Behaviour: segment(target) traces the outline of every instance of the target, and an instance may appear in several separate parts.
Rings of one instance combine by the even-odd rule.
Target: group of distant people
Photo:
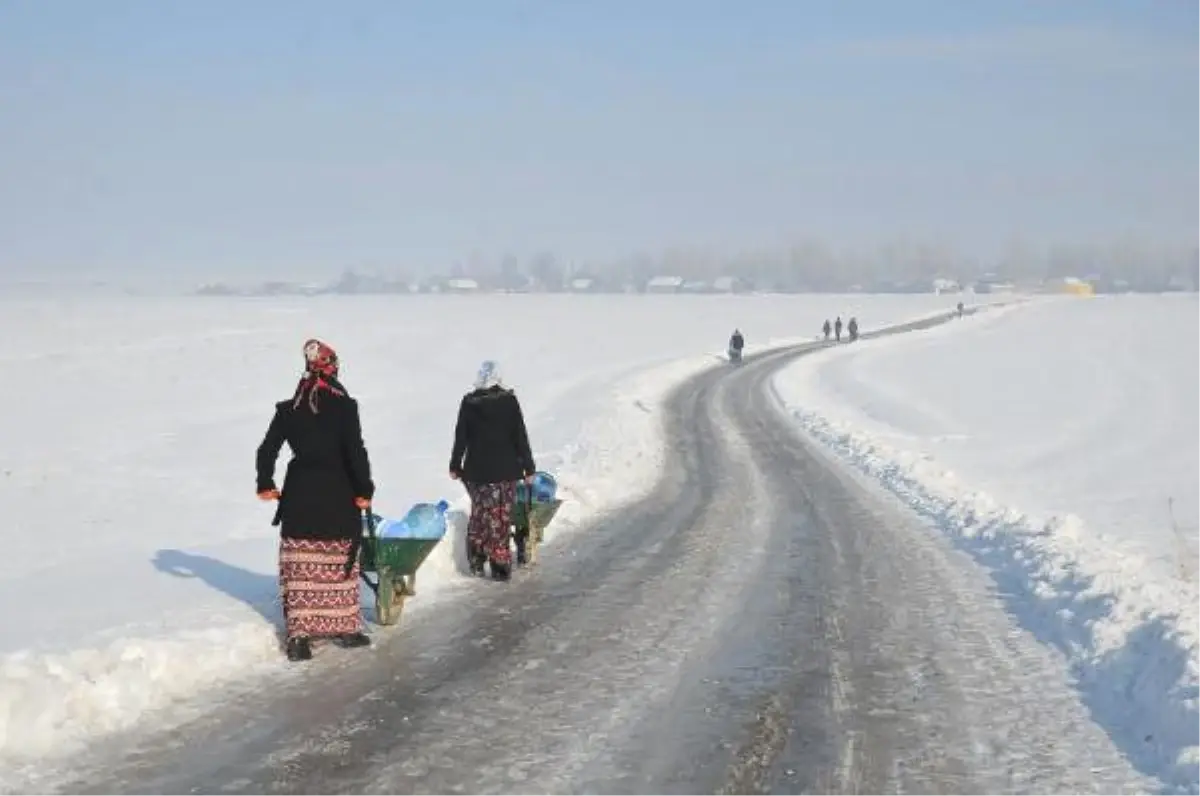
[[[825,321],[822,328],[824,340],[829,341],[832,332],[835,342],[840,342],[842,336],[843,322],[839,315],[832,324],[827,318]],[[857,340],[859,335],[859,326],[856,318],[852,316],[845,326],[849,341],[852,342]]]
[[[843,328],[845,328],[849,342],[855,342],[859,337],[859,325],[856,317],[850,317],[848,322],[844,324],[839,314],[832,323],[826,318],[822,327],[823,339],[828,342],[832,336],[835,342],[841,342]],[[744,337],[739,329],[735,329],[729,340],[727,352],[730,360],[736,362],[741,361],[744,344]],[[956,304],[956,313],[958,318],[964,317],[965,311],[964,305],[961,301]]]
[[[744,336],[740,330],[735,328],[728,342],[727,351],[728,358],[732,362],[741,362],[745,343]],[[833,323],[826,319],[822,328],[825,340],[828,341],[832,333],[836,341],[840,341],[842,336],[843,322],[839,315]],[[853,342],[859,338],[859,327],[856,317],[851,317],[845,327],[849,341]]]
[[[311,640],[325,637],[344,647],[368,646],[359,604],[359,553],[363,529],[362,512],[370,510],[375,489],[368,454],[363,439],[358,406],[339,379],[339,359],[332,347],[315,338],[304,344],[304,370],[291,399],[276,403],[274,415],[256,454],[257,495],[263,501],[279,501],[272,525],[280,525],[279,572],[287,657],[295,662],[312,658]],[[514,392],[505,385],[496,362],[488,360],[480,366],[473,388],[462,399],[458,411],[449,466],[449,477],[464,483],[471,502],[467,544],[471,573],[482,576],[487,563],[494,580],[511,578],[510,516],[519,480],[529,482],[536,470],[521,406]],[[282,489],[276,487],[274,473],[278,456],[285,441],[293,452]]]

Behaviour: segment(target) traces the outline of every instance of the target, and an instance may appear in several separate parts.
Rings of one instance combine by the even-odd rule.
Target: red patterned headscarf
[[[297,409],[306,397],[309,407],[314,414],[318,412],[318,395],[321,390],[326,390],[336,395],[345,395],[345,390],[338,380],[339,362],[336,352],[328,344],[316,339],[310,339],[304,344],[305,371],[298,384],[295,392],[293,406]]]

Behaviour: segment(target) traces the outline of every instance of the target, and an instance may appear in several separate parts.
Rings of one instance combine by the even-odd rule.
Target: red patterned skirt
[[[510,537],[511,511],[516,495],[516,482],[502,482],[489,484],[471,484],[467,487],[471,503],[471,511],[468,523],[468,545],[497,564],[506,565],[511,563]]]
[[[363,628],[359,600],[359,565],[357,558],[348,578],[345,573],[345,566],[351,547],[351,540],[327,540],[282,538],[279,551],[280,587],[287,637],[325,637],[361,632]]]

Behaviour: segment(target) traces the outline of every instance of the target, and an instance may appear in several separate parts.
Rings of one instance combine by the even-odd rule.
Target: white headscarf
[[[485,360],[480,366],[475,379],[474,385],[476,389],[488,389],[492,387],[503,385],[503,381],[498,363],[493,360]]]

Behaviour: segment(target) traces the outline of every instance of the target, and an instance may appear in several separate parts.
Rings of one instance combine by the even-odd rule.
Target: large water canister
[[[384,519],[376,525],[376,534],[382,538],[440,539],[444,536],[446,529],[446,515],[449,505],[447,501],[442,500],[435,504],[421,503],[414,504],[404,517],[398,520]]]
[[[539,471],[532,477],[532,502],[550,502],[556,499],[557,484],[555,478],[548,473]],[[517,496],[518,501],[524,502],[526,498],[525,493],[526,487],[524,482],[518,483]]]

